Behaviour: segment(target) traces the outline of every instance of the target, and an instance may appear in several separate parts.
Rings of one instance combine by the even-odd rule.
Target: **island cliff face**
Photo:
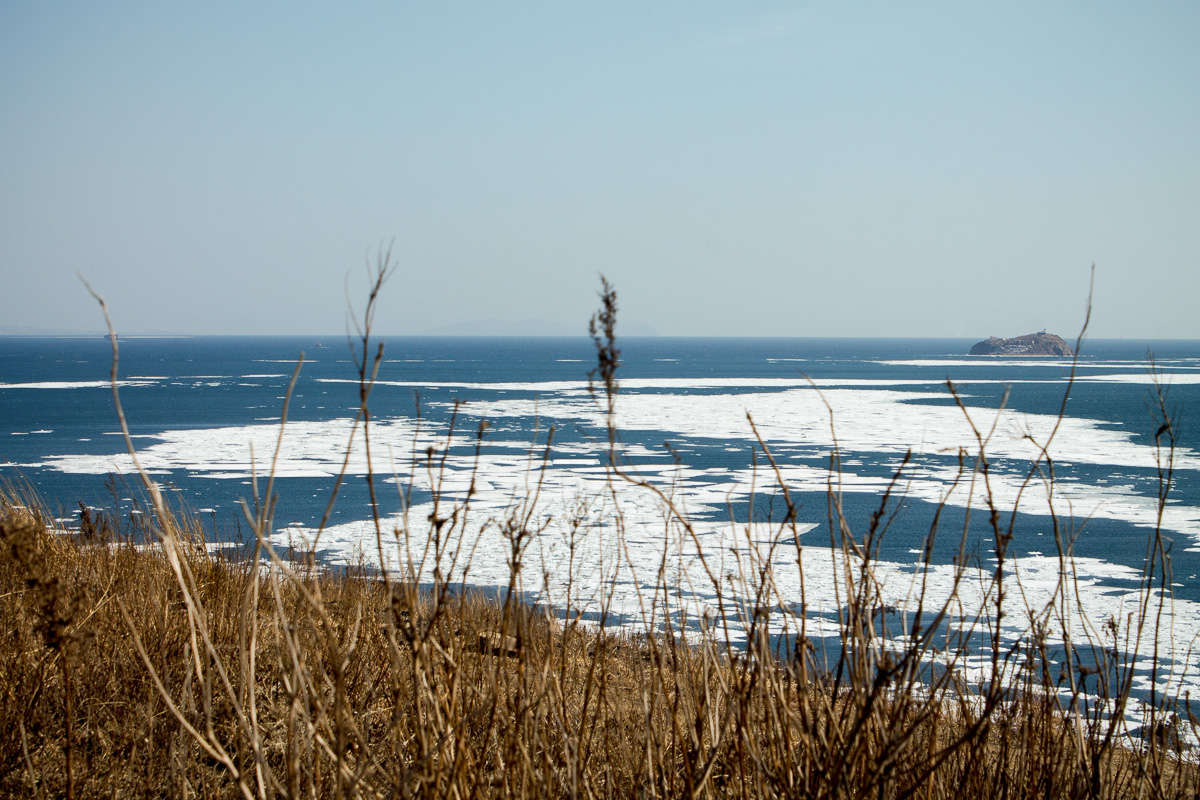
[[[1071,347],[1059,336],[1042,332],[1010,338],[993,337],[975,344],[969,351],[970,355],[1037,356],[1073,357],[1074,353]]]

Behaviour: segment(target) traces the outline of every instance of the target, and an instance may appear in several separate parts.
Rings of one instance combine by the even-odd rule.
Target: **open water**
[[[1059,632],[1126,622],[1137,612],[1148,543],[1158,528],[1170,549],[1169,592],[1148,596],[1165,606],[1155,681],[1170,692],[1200,690],[1200,578],[1200,341],[1087,341],[1058,427],[1071,364],[1061,359],[967,357],[971,340],[637,338],[621,341],[618,458],[626,472],[660,488],[695,522],[690,533],[664,521],[663,502],[652,491],[611,478],[604,410],[587,388],[595,351],[584,338],[403,338],[388,339],[370,404],[372,457],[386,541],[408,508],[408,553],[418,562],[427,540],[433,485],[449,500],[471,494],[471,516],[446,534],[465,549],[450,571],[474,585],[504,585],[512,553],[502,522],[520,514],[538,533],[524,550],[522,576],[526,595],[551,605],[580,604],[595,614],[606,597],[618,622],[648,614],[660,573],[677,589],[676,614],[724,615],[737,639],[736,582],[764,559],[772,564],[781,607],[831,625],[841,604],[838,551],[830,545],[828,487],[837,486],[852,530],[861,534],[908,453],[876,552],[882,599],[903,616],[923,575],[928,596],[950,593],[958,563],[976,571],[957,590],[968,608],[995,561],[972,423],[988,440],[990,489],[1006,526],[1019,499],[1010,553],[1016,556],[1005,635],[1013,642],[1028,634],[1030,620],[1052,608]],[[265,474],[276,446],[283,398],[299,352],[306,352],[276,465],[278,504],[272,529],[276,545],[315,544],[326,563],[381,563],[369,506],[361,429],[346,460],[358,404],[358,378],[346,341],[305,338],[122,338],[120,391],[142,464],[173,498],[210,519],[215,539],[239,538],[240,499],[252,497],[251,476]],[[0,474],[29,481],[67,519],[78,519],[78,502],[127,514],[139,496],[108,388],[111,346],[100,338],[0,338]],[[1176,432],[1171,493],[1164,508],[1158,502],[1164,459],[1146,353],[1153,352]],[[801,567],[792,543],[769,550],[784,508],[776,475],[764,459],[751,418],[799,507]],[[1150,689],[1150,639],[1126,638],[1118,647],[1143,655],[1139,692]],[[1053,493],[1046,490],[1046,461],[1026,486],[1032,460],[1047,441],[1055,478]],[[348,473],[326,529],[316,531],[344,461]],[[1060,550],[1073,547],[1071,594],[1063,600]],[[393,568],[408,555],[391,544],[381,556]],[[950,397],[946,379],[953,380],[967,414]],[[927,539],[940,506],[936,541]]]

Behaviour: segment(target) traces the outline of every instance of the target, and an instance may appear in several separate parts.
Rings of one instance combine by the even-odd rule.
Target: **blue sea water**
[[[982,500],[950,494],[961,456],[969,467],[978,446],[945,382],[952,381],[967,412],[983,435],[992,430],[990,477],[1005,526],[1034,452],[1023,434],[1052,444],[1055,516],[1033,480],[1013,525],[1012,554],[1029,559],[1030,586],[1056,570],[1057,541],[1072,541],[1097,614],[1106,612],[1104,597],[1134,590],[1157,524],[1169,543],[1178,637],[1200,636],[1200,341],[1086,341],[1068,397],[1069,360],[967,357],[970,339],[759,339],[633,338],[622,341],[617,410],[622,457],[633,469],[669,488],[710,528],[718,551],[736,539],[736,523],[779,519],[784,506],[746,415],[750,414],[799,504],[806,545],[829,547],[827,487],[832,455],[838,454],[845,515],[854,531],[864,531],[908,449],[914,451],[899,477],[904,499],[891,503],[877,558],[911,571],[941,507],[932,563],[953,565],[961,547],[986,566],[994,543]],[[301,351],[306,354],[291,401],[278,480],[275,531],[313,531],[325,510],[359,404],[355,356],[346,340],[252,337],[122,338],[119,373],[122,402],[144,464],[174,498],[211,519],[215,539],[239,535],[239,500],[251,497],[252,472],[261,476],[270,462],[289,379]],[[502,515],[513,495],[547,477],[559,495],[543,519],[567,515],[573,492],[597,494],[608,447],[603,414],[586,387],[595,349],[586,338],[386,338],[377,381],[370,398],[381,513],[387,520],[431,498],[423,449],[448,443],[439,478],[460,497],[470,473],[483,508]],[[0,471],[10,480],[27,480],[66,518],[78,518],[78,502],[126,513],[137,496],[108,384],[112,349],[102,338],[0,338]],[[352,560],[371,547],[365,462],[357,455],[335,505],[321,552],[331,563]],[[1159,524],[1155,397],[1147,372],[1147,353],[1155,359],[1176,435],[1170,502]],[[629,540],[651,554],[661,509],[633,503]],[[484,582],[503,573],[502,548],[482,548],[475,575]],[[1065,423],[1053,431],[1058,410],[1065,409]],[[113,489],[107,475],[123,470]],[[488,421],[482,440],[472,434]]]

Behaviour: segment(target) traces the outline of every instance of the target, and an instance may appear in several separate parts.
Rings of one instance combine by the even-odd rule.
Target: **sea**
[[[622,338],[611,414],[589,338],[392,337],[370,344],[368,427],[360,419],[362,347],[343,337],[120,337],[117,385],[140,465],[173,504],[199,514],[213,547],[240,547],[252,538],[249,518],[273,477],[269,542],[282,554],[312,551],[322,565],[431,577],[434,569],[465,586],[503,591],[517,565],[516,589],[529,601],[600,624],[720,629],[735,647],[751,624],[754,603],[772,605],[772,635],[785,638],[803,618],[811,636],[832,636],[865,558],[876,598],[902,633],[917,604],[952,601],[954,626],[979,640],[976,660],[963,665],[986,672],[989,639],[977,613],[995,599],[996,530],[1004,531],[1005,647],[1017,647],[1036,628],[1052,648],[1120,652],[1134,665],[1134,695],[1191,696],[1200,677],[1200,341],[1084,340],[1078,359],[967,356],[972,339]],[[106,337],[0,337],[0,477],[35,489],[67,528],[78,524],[82,507],[124,518],[144,512],[146,497],[120,431],[110,381],[113,352]]]

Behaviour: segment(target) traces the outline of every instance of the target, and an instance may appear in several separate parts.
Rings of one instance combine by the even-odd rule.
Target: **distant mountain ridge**
[[[969,355],[1037,356],[1074,357],[1074,352],[1064,339],[1054,334],[1050,334],[1044,331],[1011,338],[1001,338],[993,336],[972,346]]]

